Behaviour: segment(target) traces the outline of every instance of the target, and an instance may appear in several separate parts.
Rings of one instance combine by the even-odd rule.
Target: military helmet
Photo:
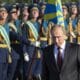
[[[77,3],[76,2],[72,2],[71,4],[71,8],[77,8]]]
[[[3,3],[1,4],[0,5],[0,13],[2,11],[6,11],[7,13],[7,7],[5,5],[7,4]]]
[[[41,8],[41,9],[45,9],[46,8],[46,4],[48,3],[45,2],[40,2],[39,4]]]
[[[29,4],[25,3],[24,4],[22,9],[24,10],[29,8]]]
[[[40,11],[40,6],[37,4],[35,3],[30,6],[30,11],[35,10]]]
[[[10,13],[16,12],[17,10],[17,6],[14,4],[12,4],[10,11]]]

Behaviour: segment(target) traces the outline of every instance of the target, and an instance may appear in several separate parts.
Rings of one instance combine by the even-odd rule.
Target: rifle
[[[32,58],[28,67],[28,72],[27,79],[25,80],[34,80],[33,77],[32,72],[32,68],[36,58],[36,55],[38,47],[35,47],[32,57]]]
[[[51,27],[55,24],[52,22],[50,22],[48,26],[48,30],[47,39],[48,45],[51,45],[52,43],[51,32]]]
[[[69,18],[69,24],[68,28],[69,34],[69,38],[70,42],[73,42],[73,36],[71,35],[72,31],[73,33],[72,22],[71,18]]]

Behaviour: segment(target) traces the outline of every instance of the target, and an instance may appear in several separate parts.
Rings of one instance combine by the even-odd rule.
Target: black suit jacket
[[[43,55],[42,68],[42,80],[80,80],[79,75],[80,77],[80,68],[79,70],[80,66],[80,46],[76,44],[71,43],[67,43],[66,46],[64,54],[64,59],[63,64],[61,70],[61,72],[59,69],[54,56],[54,44],[45,48],[43,51]]]

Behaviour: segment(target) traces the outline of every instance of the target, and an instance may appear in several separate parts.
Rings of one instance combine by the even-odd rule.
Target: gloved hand
[[[74,32],[70,32],[70,35],[74,38],[76,38],[76,34],[75,36]]]
[[[33,43],[33,41],[31,44],[36,47],[40,47],[40,41],[36,41],[36,42]]]
[[[24,53],[24,59],[27,63],[29,61],[29,57],[28,53]]]

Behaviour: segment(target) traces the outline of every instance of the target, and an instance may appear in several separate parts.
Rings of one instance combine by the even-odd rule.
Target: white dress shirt
[[[65,40],[64,43],[60,46],[60,50],[62,55],[63,60],[64,58],[64,52],[66,44]],[[55,45],[54,50],[54,56],[57,63],[58,50],[58,46],[56,45]]]

